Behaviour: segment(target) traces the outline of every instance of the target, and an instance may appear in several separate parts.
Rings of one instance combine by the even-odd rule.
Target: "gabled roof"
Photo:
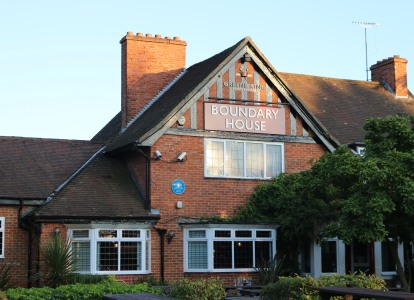
[[[268,76],[272,77],[271,80],[281,91],[306,122],[314,124],[311,127],[331,151],[336,141],[332,141],[331,137],[327,135],[325,129],[308,114],[301,109],[301,104],[290,97],[291,93],[285,90],[285,86],[281,83],[276,71],[252,41],[250,37],[246,37],[231,47],[221,52],[206,60],[196,64],[187,69],[168,89],[157,98],[154,98],[150,105],[136,116],[130,124],[107,144],[106,151],[112,151],[126,147],[130,145],[143,143],[149,136],[164,126],[187,104],[190,99],[199,93],[202,88],[221,71],[224,65],[233,59],[240,51],[244,52],[249,51],[255,56],[263,72]],[[108,136],[114,133],[106,126],[104,130],[98,134],[102,136]],[[121,116],[117,114],[116,119],[116,124],[119,124]],[[114,118],[111,123],[115,122]]]
[[[414,99],[411,94],[408,98],[397,98],[378,82],[373,82],[330,78],[298,74],[284,73],[279,72],[278,74],[288,87],[304,105],[306,109],[310,111],[341,144],[346,144],[364,141],[365,133],[363,126],[367,119],[373,117],[383,117],[389,115],[401,115],[414,113]]]
[[[11,137],[0,137],[0,199],[11,200],[38,200],[45,199],[97,151],[103,145],[87,141],[69,140]]]
[[[47,204],[33,212],[32,215],[41,219],[64,219],[69,220],[78,219],[94,219],[98,220],[107,219],[135,219],[139,220],[146,219],[158,219],[159,215],[153,215],[150,210],[145,208],[144,202],[134,182],[130,173],[124,163],[117,158],[101,155],[92,162],[77,176],[69,183]]]

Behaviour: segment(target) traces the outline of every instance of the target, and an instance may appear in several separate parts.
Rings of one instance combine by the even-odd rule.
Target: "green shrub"
[[[62,284],[68,284],[68,279],[73,269],[74,264],[73,257],[71,250],[71,244],[69,240],[64,241],[57,235],[53,235],[52,239],[45,244],[41,244],[41,250],[44,260],[45,270],[35,275],[35,280],[39,280],[41,284],[50,287],[56,287]]]
[[[343,274],[325,275],[318,278],[319,286],[325,286],[323,287],[332,286],[351,286],[355,287],[368,288],[382,290],[386,290],[386,284],[384,280],[379,277],[375,275],[367,275],[362,272],[358,272],[351,274]]]
[[[309,276],[303,277],[297,276],[292,277],[279,277],[279,280],[275,283],[271,283],[265,286],[262,291],[262,299],[267,300],[271,300],[275,299],[282,300],[289,300],[293,299],[298,300],[308,300],[312,299],[317,300],[318,298],[318,292],[311,289],[313,287],[318,286],[317,281],[313,278]]]
[[[375,289],[386,290],[385,281],[375,275],[367,275],[362,272],[361,273],[345,274],[325,275],[320,277],[316,280],[310,276],[302,277],[298,276],[292,277],[280,277],[278,282],[264,286],[262,293],[262,298],[265,300],[275,299],[282,300],[298,299],[299,300],[318,300],[318,292],[312,289],[313,287],[342,286],[350,286]],[[334,299],[343,299],[338,297]]]
[[[52,300],[53,298],[52,293],[53,295],[53,289],[51,288],[46,287],[44,288],[30,288],[32,289],[20,288],[8,289],[6,292],[7,298],[10,300]]]
[[[69,284],[74,284],[78,283],[85,284],[89,284],[100,283],[108,280],[108,276],[106,275],[85,274],[84,274],[73,273],[69,275],[68,274],[68,279],[67,279]]]
[[[114,294],[137,293],[151,293],[158,294],[161,292],[157,289],[151,288],[146,284],[141,284],[129,285],[119,282],[109,280],[104,282],[96,284],[82,284],[62,285],[55,289],[49,288],[36,288],[26,289],[20,288],[7,290],[6,293],[9,300],[81,300],[101,300],[105,294]]]
[[[225,298],[225,292],[222,281],[220,279],[212,278],[207,279],[200,279],[192,281],[185,279],[180,280],[172,284],[172,289],[171,296],[176,298],[180,300],[221,300]]]
[[[258,281],[260,285],[266,285],[270,283],[275,283],[284,272],[284,265],[285,257],[283,257],[279,259],[275,256],[274,258],[270,260],[266,260],[262,259],[258,262],[257,266],[255,269],[258,275]]]

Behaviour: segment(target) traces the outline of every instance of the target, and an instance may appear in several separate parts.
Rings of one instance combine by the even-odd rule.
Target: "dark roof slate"
[[[179,110],[181,102],[202,82],[229,57],[230,54],[242,44],[251,41],[249,37],[243,39],[231,47],[203,61],[193,65],[186,70],[184,75],[179,79],[137,119],[128,126],[125,131],[114,138],[107,147],[108,151],[114,150],[130,144],[136,141],[140,142],[140,138],[145,134],[160,125],[170,115]]]
[[[59,186],[91,157],[102,145],[86,141],[31,138],[14,137],[0,137],[0,199],[45,199]]]
[[[134,218],[138,219],[142,218],[149,219],[147,218],[157,219],[158,215],[152,215],[149,209],[145,208],[144,201],[140,195],[125,164],[117,158],[100,155],[59,193],[55,196],[53,200],[33,213],[33,215],[39,218],[73,219],[86,218],[105,219]]]
[[[365,133],[363,126],[365,122],[368,118],[400,114],[402,115],[414,113],[414,99],[411,94],[408,98],[397,98],[387,90],[378,82],[374,82],[340,79],[298,74],[286,73],[278,72],[279,76],[285,83],[290,90],[294,93],[305,106],[341,144],[346,144],[364,141]]]

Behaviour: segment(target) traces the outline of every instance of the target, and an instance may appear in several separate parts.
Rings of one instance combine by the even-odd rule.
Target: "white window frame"
[[[68,238],[73,242],[81,242],[90,241],[90,271],[75,271],[79,273],[90,274],[147,274],[151,273],[151,246],[148,247],[148,244],[151,245],[151,235],[150,230],[141,227],[137,228],[132,226],[126,226],[119,228],[109,228],[105,226],[94,228],[77,227],[68,229]],[[101,271],[97,269],[98,241],[111,241],[118,242],[118,246],[122,242],[127,242],[131,241],[136,242],[141,242],[141,270],[119,270]],[[117,237],[112,239],[104,238],[99,237],[99,230],[117,230]],[[122,238],[122,230],[140,230],[140,238]],[[89,234],[89,238],[73,238],[73,232],[76,230],[88,230]],[[120,255],[118,258],[118,268],[120,267]]]
[[[266,149],[267,145],[279,146],[281,151],[281,158],[280,156],[281,164],[281,172],[275,175],[276,176],[284,172],[284,143],[272,142],[268,142],[240,140],[216,139],[205,139],[204,148],[204,176],[210,178],[227,178],[250,179],[269,179],[273,177],[266,177],[266,154],[267,156]],[[239,142],[244,144],[243,149],[243,155],[244,165],[243,176],[230,176],[226,175],[226,152],[227,142]],[[257,144],[261,144],[263,148],[263,154],[264,156],[263,161],[263,165],[264,177],[249,177],[245,174],[247,174],[246,143]],[[223,156],[223,175],[212,175],[208,174],[207,157],[206,158],[207,152],[207,143],[211,141],[214,142],[220,142],[224,144],[223,151],[224,151]]]
[[[320,244],[320,262],[321,274],[326,275],[332,274],[336,274],[340,273],[339,256],[340,256],[339,249],[339,239],[337,238],[329,238],[322,241],[320,242],[335,242],[335,246],[336,264],[336,272],[323,272],[322,261],[322,247]]]
[[[0,258],[4,258],[5,256],[4,252],[5,244],[5,217],[0,217],[0,223],[1,221],[0,228],[0,233],[2,241],[2,244],[0,249],[1,253],[0,254]]]
[[[276,253],[276,239],[277,233],[274,226],[270,227],[270,226],[261,227],[257,225],[253,225],[248,227],[244,225],[240,226],[241,225],[223,225],[213,226],[209,225],[207,226],[194,226],[184,228],[184,272],[219,272],[223,273],[230,272],[251,272],[255,271],[254,265],[253,268],[234,268],[234,248],[232,251],[232,268],[222,269],[214,269],[214,241],[227,241],[231,242],[233,248],[234,242],[241,241],[253,241],[253,265],[255,262],[255,242],[262,241],[268,241],[272,243],[272,250],[271,256],[274,257]],[[189,248],[188,244],[192,241],[207,241],[207,269],[190,269],[188,266],[188,254]],[[203,230],[207,233],[205,238],[189,238],[189,232],[194,230]],[[229,230],[232,236],[223,238],[215,237],[215,231]],[[235,237],[235,231],[252,231],[252,237]],[[257,231],[270,231],[270,237],[256,237]]]

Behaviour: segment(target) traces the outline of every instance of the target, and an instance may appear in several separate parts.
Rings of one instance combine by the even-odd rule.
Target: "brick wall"
[[[19,208],[15,206],[0,206],[0,216],[5,218],[4,249],[4,258],[0,258],[0,266],[6,264],[11,266],[11,270],[10,272],[11,276],[10,287],[23,286],[27,286],[28,262],[28,232],[19,227],[18,220]]]

